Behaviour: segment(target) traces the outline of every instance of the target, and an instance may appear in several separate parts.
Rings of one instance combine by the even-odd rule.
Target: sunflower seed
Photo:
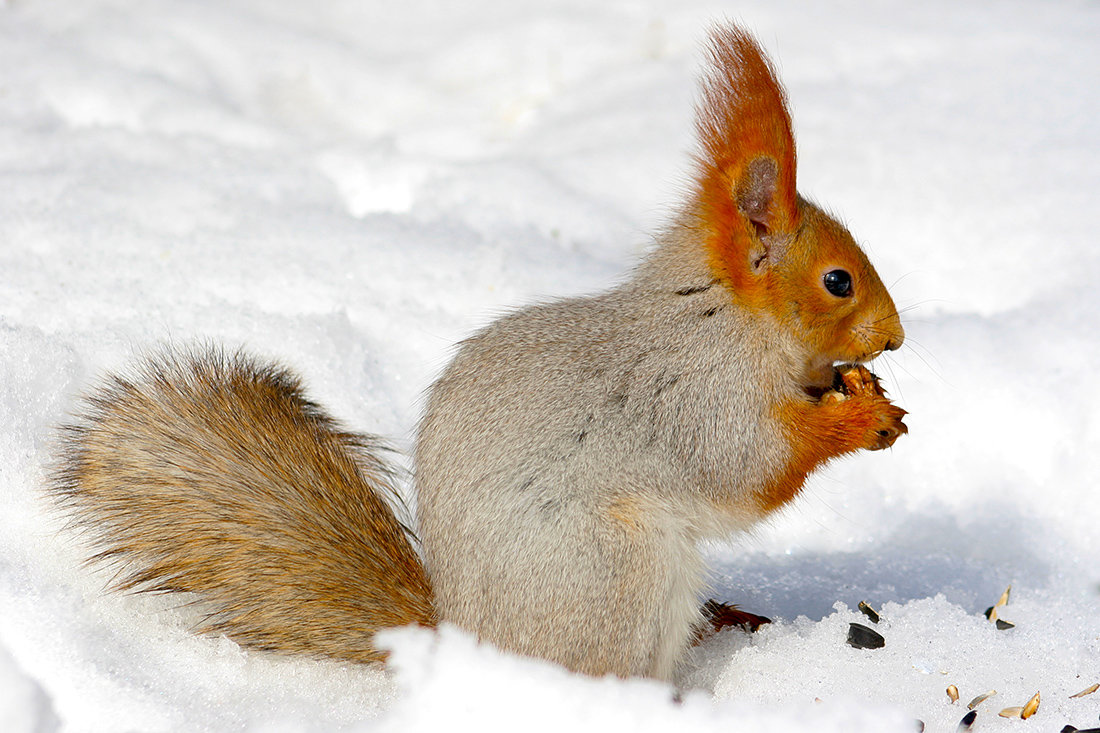
[[[998,609],[1008,604],[1011,590],[1011,585],[1009,585],[995,604],[985,611],[985,616],[991,621],[996,621],[998,616]]]
[[[1095,684],[1094,684],[1075,694],[1070,696],[1072,698],[1078,698],[1086,696],[1095,692],[1100,688],[1100,684]]]
[[[1023,707],[1021,713],[1021,718],[1026,719],[1032,716],[1038,710],[1040,702],[1040,695],[1038,691]]]
[[[991,690],[986,693],[979,695],[972,700],[967,704],[968,709],[973,710],[985,700],[997,694],[996,690]]]
[[[873,608],[865,601],[860,601],[857,607],[864,615],[874,623],[878,624],[880,620],[880,616],[877,611]]]
[[[885,640],[883,636],[877,632],[861,624],[855,623],[850,623],[847,644],[858,649],[875,649],[885,647]]]

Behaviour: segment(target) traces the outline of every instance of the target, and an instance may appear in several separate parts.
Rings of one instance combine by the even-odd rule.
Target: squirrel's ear
[[[715,28],[706,47],[708,66],[702,79],[696,113],[698,177],[697,201],[700,220],[705,229],[715,268],[735,286],[741,285],[758,260],[762,236],[778,240],[797,229],[800,220],[795,182],[796,157],[790,117],[785,94],[768,59],[752,36],[734,24]]]
[[[769,156],[762,155],[753,159],[743,170],[740,179],[736,181],[734,193],[738,210],[762,233],[770,232],[773,227],[772,211],[777,189],[779,168],[777,162]]]
[[[747,259],[753,273],[758,274],[769,266],[782,260],[786,247],[787,238],[781,233],[776,236],[774,211],[778,182],[779,166],[773,158],[762,155],[752,160],[744,169],[740,178],[735,184],[734,196],[737,208],[753,227],[756,237],[750,238]]]

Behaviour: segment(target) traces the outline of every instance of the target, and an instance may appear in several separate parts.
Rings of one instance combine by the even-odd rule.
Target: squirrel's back
[[[395,498],[389,472],[374,438],[345,431],[303,394],[297,378],[284,369],[210,349],[195,353],[169,353],[147,361],[135,378],[116,377],[89,396],[79,422],[64,428],[64,456],[53,488],[81,525],[92,527],[99,542],[97,559],[121,560],[124,574],[115,581],[119,588],[158,591],[182,590],[200,594],[209,613],[204,631],[226,634],[248,647],[364,661],[383,659],[371,642],[375,630],[410,623],[435,624],[431,589],[406,530],[385,502]]]

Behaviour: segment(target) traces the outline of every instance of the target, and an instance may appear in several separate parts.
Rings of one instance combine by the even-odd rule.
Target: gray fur
[[[767,318],[735,306],[727,287],[715,284],[702,247],[686,216],[628,282],[606,293],[531,307],[501,319],[467,340],[433,388],[417,445],[416,475],[426,563],[442,617],[507,648],[552,659],[581,671],[668,677],[690,640],[704,581],[697,541],[745,528],[758,518],[753,491],[787,461],[785,443],[768,409],[778,401],[777,384],[798,392],[796,350]]]

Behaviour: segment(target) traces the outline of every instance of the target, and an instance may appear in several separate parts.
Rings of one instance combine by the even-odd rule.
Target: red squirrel
[[[417,438],[414,470],[422,559],[413,534],[392,512],[393,478],[377,439],[348,432],[306,397],[296,377],[280,367],[213,349],[169,353],[147,360],[133,377],[115,376],[91,395],[66,436],[52,494],[98,539],[98,557],[122,562],[121,588],[196,593],[209,613],[203,631],[226,634],[248,648],[370,662],[385,658],[371,641],[376,630],[406,624],[454,623],[493,645],[595,675],[671,677],[705,620],[699,604],[706,578],[698,542],[743,530],[796,497],[810,471],[838,455],[887,447],[906,431],[903,409],[893,405],[864,363],[903,344],[904,332],[891,296],[846,228],[795,191],[795,150],[785,93],[757,42],[740,27],[725,24],[711,32],[697,109],[697,170],[692,189],[650,253],[625,283],[604,293],[527,307],[497,320],[466,340],[432,388]]]

